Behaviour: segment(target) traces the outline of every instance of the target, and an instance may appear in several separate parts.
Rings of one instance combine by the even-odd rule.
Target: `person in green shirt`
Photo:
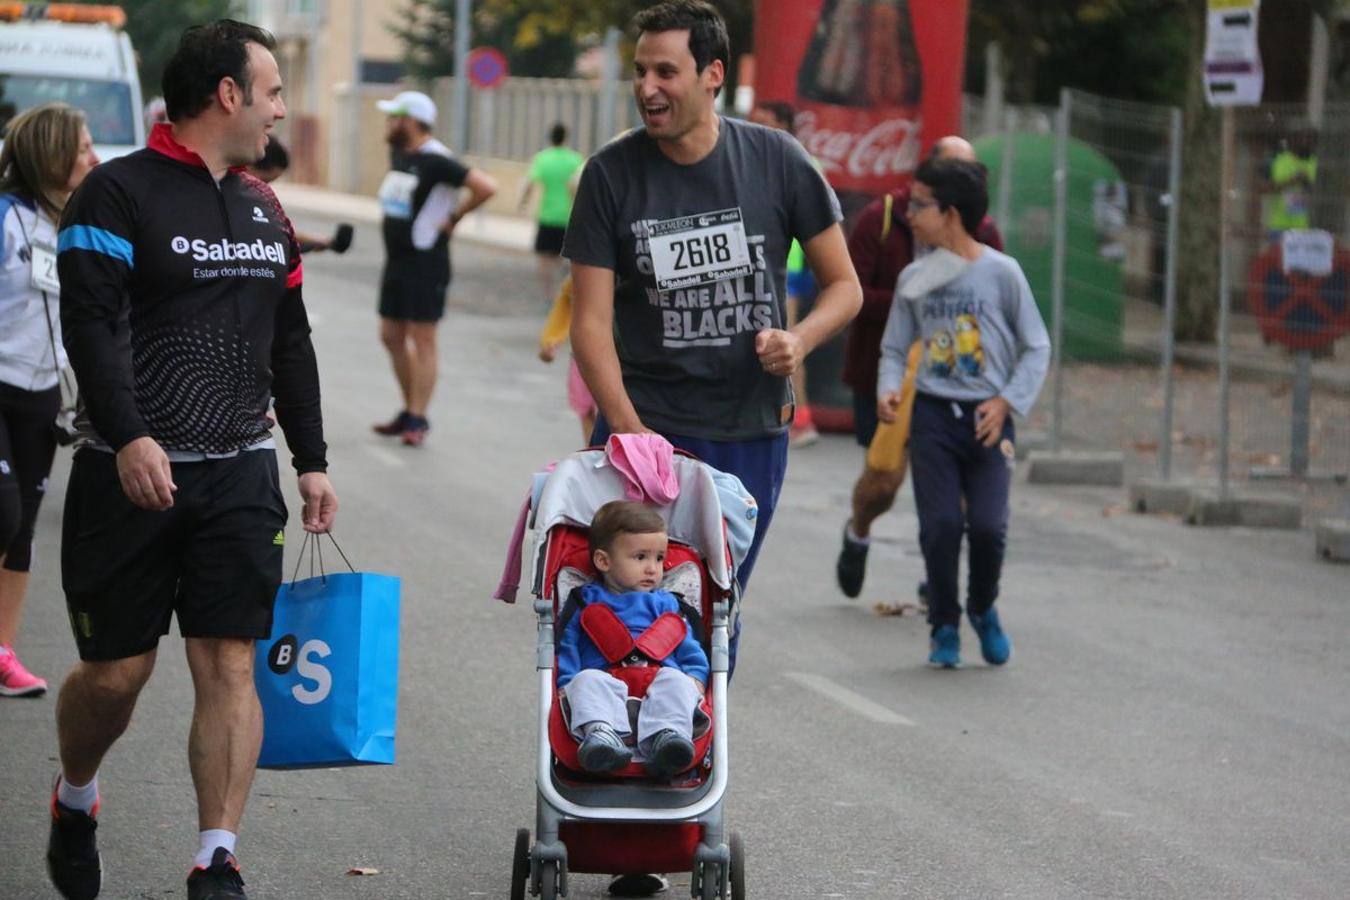
[[[545,298],[552,300],[561,267],[561,253],[566,226],[570,217],[577,176],[586,161],[581,154],[565,145],[568,134],[567,126],[559,121],[550,128],[550,147],[534,155],[520,196],[519,207],[522,212],[526,209],[536,184],[541,187],[541,196],[536,216],[538,226],[534,248],[538,259],[539,274]]]
[[[1276,239],[1282,231],[1310,228],[1310,203],[1317,176],[1316,133],[1310,125],[1300,125],[1289,138],[1286,147],[1271,161],[1264,218],[1265,229],[1270,239]]]

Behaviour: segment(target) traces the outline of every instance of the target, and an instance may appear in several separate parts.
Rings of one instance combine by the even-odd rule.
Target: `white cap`
[[[394,99],[378,101],[376,105],[379,110],[390,116],[406,116],[430,126],[435,126],[437,117],[437,107],[433,100],[424,93],[415,91],[400,92]]]

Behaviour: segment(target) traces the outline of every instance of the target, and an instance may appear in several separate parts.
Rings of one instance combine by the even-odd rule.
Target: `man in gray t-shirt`
[[[787,430],[794,412],[789,378],[810,351],[845,325],[860,306],[861,291],[847,252],[837,200],[800,145],[786,133],[718,116],[714,108],[729,56],[724,23],[707,3],[676,0],[638,14],[633,90],[645,126],[608,144],[589,161],[582,176],[562,252],[572,261],[575,298],[572,338],[576,359],[601,411],[594,443],[614,432],[656,431],[716,467],[738,475],[759,504],[755,541],[738,574],[744,586],[771,518],[786,467]],[[813,312],[790,330],[785,325],[786,257],[793,238],[800,240],[823,288]]]

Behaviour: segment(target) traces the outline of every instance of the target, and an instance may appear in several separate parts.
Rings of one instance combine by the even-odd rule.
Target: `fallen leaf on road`
[[[904,616],[910,614],[918,615],[927,612],[926,606],[910,602],[890,603],[879,602],[874,605],[874,612],[880,616]]]
[[[379,869],[371,867],[353,867],[348,870],[346,874],[350,876],[372,876],[380,873]]]

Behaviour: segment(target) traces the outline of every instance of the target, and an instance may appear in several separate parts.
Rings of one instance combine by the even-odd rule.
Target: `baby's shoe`
[[[632,751],[627,747],[614,729],[604,722],[592,722],[584,726],[584,738],[578,749],[578,762],[585,771],[596,773],[607,773],[616,771],[628,765],[632,757]]]
[[[667,780],[690,766],[693,761],[695,750],[693,742],[672,729],[665,729],[657,733],[649,740],[645,768],[652,777]]]

